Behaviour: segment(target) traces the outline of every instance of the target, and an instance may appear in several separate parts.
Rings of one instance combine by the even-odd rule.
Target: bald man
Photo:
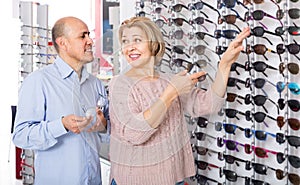
[[[29,149],[34,151],[34,168],[35,172],[34,185],[101,185],[101,173],[99,157],[100,143],[103,141],[100,132],[110,132],[107,128],[109,124],[108,105],[106,90],[102,82],[97,78],[87,72],[85,64],[92,62],[94,58],[92,49],[93,41],[89,36],[89,31],[87,25],[80,19],[73,17],[65,17],[58,20],[53,27],[52,32],[52,39],[58,55],[54,63],[31,73],[23,82],[19,91],[19,97],[15,122],[15,127],[13,135],[13,141],[15,145],[23,149]],[[96,105],[100,98],[105,103],[101,109]]]

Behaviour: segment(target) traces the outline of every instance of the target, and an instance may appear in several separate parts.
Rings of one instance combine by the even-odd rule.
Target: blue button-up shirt
[[[102,82],[94,76],[88,73],[84,67],[82,71],[82,76],[80,81],[76,72],[66,63],[62,59],[57,58],[54,63],[30,74],[23,82],[19,91],[19,99],[13,136],[13,141],[16,146],[25,149],[32,149],[35,154],[34,162],[35,176],[35,185],[101,185],[101,173],[99,156],[100,144],[103,140],[104,135],[97,132],[83,132],[76,134],[66,131],[61,121],[62,116],[73,114],[80,116],[85,116],[85,112],[88,108],[95,107],[99,98],[107,97],[106,91]],[[108,119],[108,101],[104,107],[104,115]]]

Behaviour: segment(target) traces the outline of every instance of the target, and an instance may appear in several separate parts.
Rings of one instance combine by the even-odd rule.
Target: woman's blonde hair
[[[119,37],[119,43],[122,43],[122,35],[125,28],[137,27],[144,31],[148,41],[149,39],[149,48],[153,56],[155,56],[155,64],[158,64],[162,58],[164,54],[165,50],[165,42],[163,38],[163,36],[159,28],[153,21],[146,17],[133,17],[129,19],[128,19],[123,22],[122,23],[119,29],[118,35]]]

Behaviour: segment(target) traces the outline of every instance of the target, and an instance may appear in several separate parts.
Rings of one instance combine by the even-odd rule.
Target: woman
[[[111,138],[110,145],[111,175],[112,184],[125,185],[157,185],[161,184],[166,185],[183,184],[184,178],[195,175],[194,160],[190,143],[190,139],[185,121],[184,114],[188,114],[193,117],[197,117],[218,111],[223,105],[227,82],[229,76],[231,64],[235,62],[243,48],[242,42],[250,33],[249,28],[244,29],[230,44],[220,61],[215,81],[207,91],[194,87],[200,77],[206,74],[203,71],[189,75],[186,70],[176,75],[161,73],[155,70],[155,67],[161,60],[165,50],[165,45],[162,34],[156,24],[149,19],[144,17],[134,17],[122,23],[119,30],[119,39],[124,57],[132,68],[126,72],[112,79],[109,85],[110,99]]]

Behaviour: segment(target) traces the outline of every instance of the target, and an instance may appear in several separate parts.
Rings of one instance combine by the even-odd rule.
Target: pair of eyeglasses
[[[216,169],[220,168],[219,166],[209,163],[205,161],[199,160],[195,160],[195,163],[198,169],[204,170],[209,169],[207,170],[211,170],[211,168],[218,168]]]
[[[237,114],[245,115],[246,114],[242,112],[235,109],[230,108],[226,108],[224,109],[225,111],[225,115],[229,118],[237,118],[235,119],[240,120],[240,119],[241,118],[237,117]]]
[[[264,123],[267,128],[268,126],[268,125],[265,121],[266,116],[267,117],[275,121],[276,121],[276,119],[269,115],[263,112],[254,112],[254,113],[248,110],[248,111],[245,112],[245,116],[247,121],[253,121],[252,117],[253,119],[254,117],[254,120],[258,123]]]
[[[300,168],[300,159],[299,157],[294,155],[290,155],[279,152],[278,154],[277,152],[277,161],[280,165],[281,164],[285,161],[286,157],[291,165],[292,166],[295,168]]]
[[[271,99],[267,96],[263,95],[256,95],[254,96],[250,94],[246,94],[245,97],[244,101],[246,105],[253,104],[254,101],[254,104],[258,106],[262,106],[266,113],[268,113],[268,111],[266,107],[264,106],[267,100],[268,100],[272,103],[277,107],[277,112],[279,115],[279,108],[277,104]]]
[[[247,161],[245,167],[246,170],[250,170],[252,169],[257,173],[264,175],[267,175],[267,170],[270,169],[274,171],[276,171],[275,169],[269,166],[262,164],[249,161]]]
[[[258,21],[263,20],[263,19],[265,16],[275,20],[278,20],[280,23],[282,27],[283,25],[283,24],[280,19],[277,18],[273,16],[262,10],[256,10],[252,12],[246,12],[244,17],[245,17],[244,19],[248,21],[251,20],[256,20]]]
[[[255,138],[262,141],[266,141],[268,135],[274,138],[276,138],[276,135],[272,133],[261,130],[256,130],[248,128],[245,128],[244,133],[245,133],[245,137],[250,138],[253,136],[255,136]]]
[[[225,162],[231,164],[233,164],[235,162],[236,165],[239,166],[241,165],[237,162],[242,162],[246,163],[246,161],[242,159],[235,157],[237,156],[229,155],[225,154],[221,152],[219,152],[218,155],[218,159],[222,161],[225,159]]]
[[[185,46],[181,45],[175,45],[173,46],[171,47],[173,48],[166,47],[167,50],[170,51],[174,52],[178,54],[184,54],[186,57],[190,58],[190,54],[189,56],[185,51],[184,52]]]
[[[172,60],[171,67],[175,65],[177,67],[182,67],[188,71],[189,72],[190,72],[194,65],[190,62],[186,60],[179,58],[175,58],[173,59]],[[184,65],[185,64],[187,65]]]
[[[291,129],[295,130],[295,131],[299,130],[300,126],[300,122],[299,119],[293,118],[288,118],[286,121],[283,116],[278,116],[277,119],[277,125],[280,129],[281,131],[281,129],[284,125],[287,122]]]
[[[191,24],[190,23],[189,21],[184,18],[180,17],[175,17],[177,18],[168,18],[169,26],[171,26],[173,22],[176,26],[182,27],[180,26],[184,26],[183,25],[184,22],[189,25],[193,27],[193,28],[195,27]]]
[[[194,35],[198,40],[204,40],[205,36],[210,36],[208,37],[214,38],[214,36],[206,32],[196,31],[198,32],[193,32],[189,33],[190,35],[191,40],[193,37],[194,39]],[[208,42],[207,45],[209,45]]]
[[[226,169],[222,169],[224,170],[220,170],[220,176],[221,178],[224,174],[225,176],[225,177],[228,181],[235,182],[237,181],[237,178],[246,178],[246,176],[242,176],[238,175],[235,171],[233,171]]]
[[[223,37],[227,39],[234,39],[240,32],[236,30],[232,30],[230,29],[226,30],[222,30],[218,29],[214,31],[214,37],[218,39],[222,37]]]
[[[216,28],[218,26],[212,21],[208,19],[201,16],[199,16],[190,20],[190,24],[195,24],[203,26],[205,25],[203,25],[205,21],[206,22],[213,24]],[[203,27],[207,30],[205,31],[208,31],[206,27]]]
[[[252,52],[253,52],[258,55],[264,55],[262,56],[266,59],[264,60],[268,60],[269,59],[265,56],[266,52],[276,53],[277,52],[273,50],[269,48],[268,48],[263,44],[257,44],[255,45],[254,45],[250,47],[250,45],[247,45],[246,49],[246,53],[249,54]]]
[[[206,155],[207,153],[210,157],[211,155],[211,153],[218,153],[218,152],[207,148],[202,146],[197,146],[199,145],[192,144],[192,149],[195,153],[196,150],[197,154],[202,155]]]
[[[217,8],[220,9],[224,7],[229,8],[230,8],[230,9],[235,7],[237,5],[235,4],[243,6],[246,10],[249,10],[249,8],[243,4],[243,3],[238,0],[218,0],[217,4]]]
[[[198,174],[197,173],[194,178],[192,177],[191,178],[193,181],[194,179],[195,178],[200,185],[204,185],[208,184],[208,180],[209,181],[219,184],[217,185],[221,185],[223,184],[219,182],[214,179],[208,177],[203,175]]]
[[[205,57],[208,61],[212,61],[211,60],[205,53],[206,50],[208,50],[212,52],[214,52],[213,50],[206,46],[201,44],[194,46],[191,45],[189,48],[189,53],[192,55],[194,52],[198,55],[203,56],[201,55],[205,56]]]
[[[297,112],[299,111],[300,107],[300,103],[299,101],[295,99],[291,99],[286,101],[282,98],[279,98],[278,100],[278,104],[280,109],[283,110],[286,104],[288,104],[288,106],[292,111]]]
[[[263,148],[254,146],[249,144],[245,144],[244,149],[245,147],[245,153],[250,154],[254,151],[255,155],[260,158],[266,158],[268,157],[268,153],[276,154],[279,152],[277,152]]]
[[[294,146],[297,149],[300,145],[300,137],[291,135],[285,135],[282,133],[277,133],[276,136],[276,141],[280,144],[284,143],[287,140],[290,146]]]
[[[272,185],[270,183],[260,180],[247,177],[245,179],[245,185],[253,185],[251,184],[256,185]]]
[[[249,62],[251,61],[247,61],[245,64],[245,70],[247,71],[251,71],[249,70],[253,69],[257,72],[260,72],[264,74],[264,76],[268,77],[268,76],[265,72],[266,69],[277,70],[278,70],[278,69],[270,65],[269,65],[262,61],[258,61],[251,63]]]
[[[288,31],[289,34],[295,36],[300,35],[300,27],[295,24],[297,23],[293,23],[293,26],[290,26],[286,27],[280,26],[275,29],[275,32],[277,35],[281,35],[280,36],[284,34],[285,31]]]
[[[278,36],[280,37],[283,42],[283,39],[281,35],[278,35],[274,32],[273,32],[266,30],[261,26],[257,26],[253,28],[252,27],[250,35],[253,35],[257,37],[261,37],[265,39],[272,45],[273,45],[273,44],[268,37],[267,37],[262,36],[266,33],[271,35]]]
[[[281,94],[284,90],[286,86],[290,91],[292,94],[296,95],[300,95],[300,85],[298,83],[294,82],[289,82],[287,83],[280,81],[276,83],[276,88],[278,93],[280,93],[280,98],[281,96]]]
[[[296,75],[299,73],[299,65],[297,63],[291,62],[290,62],[286,64],[283,62],[282,61],[279,65],[279,71],[284,77],[284,70],[287,69],[291,74]]]
[[[235,93],[227,92],[227,94],[226,101],[230,102],[234,102],[235,100],[240,104],[241,104],[243,103],[239,100],[240,99],[244,99],[242,100],[246,99],[242,96]],[[237,98],[238,98],[239,98],[238,100]]]
[[[241,29],[235,24],[237,19],[241,20],[242,22],[246,22],[245,21],[239,14],[236,10],[232,9],[231,10],[236,13],[234,14],[229,14],[221,16],[219,16],[218,20],[218,24],[223,24],[221,23],[226,22],[228,24],[234,25],[238,30],[240,33],[241,31]]]
[[[285,48],[287,48],[287,51],[291,54],[293,54],[299,61],[300,59],[296,54],[298,54],[300,51],[300,45],[294,40],[295,43],[291,43],[287,45],[284,46],[284,44],[279,44],[276,46],[276,50],[279,55],[280,59],[281,62],[282,60],[280,54],[282,54],[286,51]]]
[[[276,169],[276,175],[277,179],[282,180],[283,178],[287,176],[289,180],[291,183],[297,185],[295,184],[300,184],[300,176],[298,174],[292,173],[284,173],[284,171],[278,169],[277,171]]]
[[[205,137],[209,137],[213,139],[216,139],[216,137],[209,135],[203,132],[192,132],[191,138],[195,138],[196,136],[197,140],[202,141],[203,141],[207,138]]]
[[[172,6],[171,5],[171,10],[175,12],[181,12],[183,8],[187,10],[189,10],[189,9],[186,5],[182,4],[178,3],[180,4],[176,4]]]
[[[219,17],[220,15],[219,11],[209,4],[202,1],[203,0],[198,0],[197,2],[193,3],[189,3],[188,6],[190,11],[195,10],[202,10],[204,6],[206,6],[214,11],[218,13]]]
[[[246,81],[244,81],[240,79],[233,77],[229,77],[228,79],[227,86],[230,87],[237,87],[240,91],[241,89],[241,87],[237,84],[240,83],[246,85]]]
[[[238,126],[234,124],[229,123],[215,122],[215,129],[216,131],[220,131],[222,130],[222,126],[223,127],[226,133],[233,134],[235,135],[235,132],[237,128],[242,131],[244,131],[244,128]]]
[[[300,9],[298,8],[292,8],[288,10],[288,14],[291,19],[299,19],[300,17]],[[282,16],[276,18],[282,19],[283,17],[284,12],[280,13],[276,13],[278,14],[281,14]]]
[[[264,91],[264,87],[267,81],[270,85],[271,85],[275,87],[276,87],[276,85],[267,79],[263,78],[258,78],[254,79],[248,78],[246,80],[245,87],[248,88],[250,87],[251,92],[252,90],[252,86],[250,85],[254,85],[255,88],[260,89],[261,89],[266,96],[267,96],[267,94],[265,90]]]
[[[226,148],[229,150],[236,150],[234,151],[239,152],[238,146],[243,146],[244,148],[244,144],[238,142],[234,140],[230,140],[224,139],[220,137],[218,137],[217,140],[217,146],[219,147],[223,147],[225,143]]]

